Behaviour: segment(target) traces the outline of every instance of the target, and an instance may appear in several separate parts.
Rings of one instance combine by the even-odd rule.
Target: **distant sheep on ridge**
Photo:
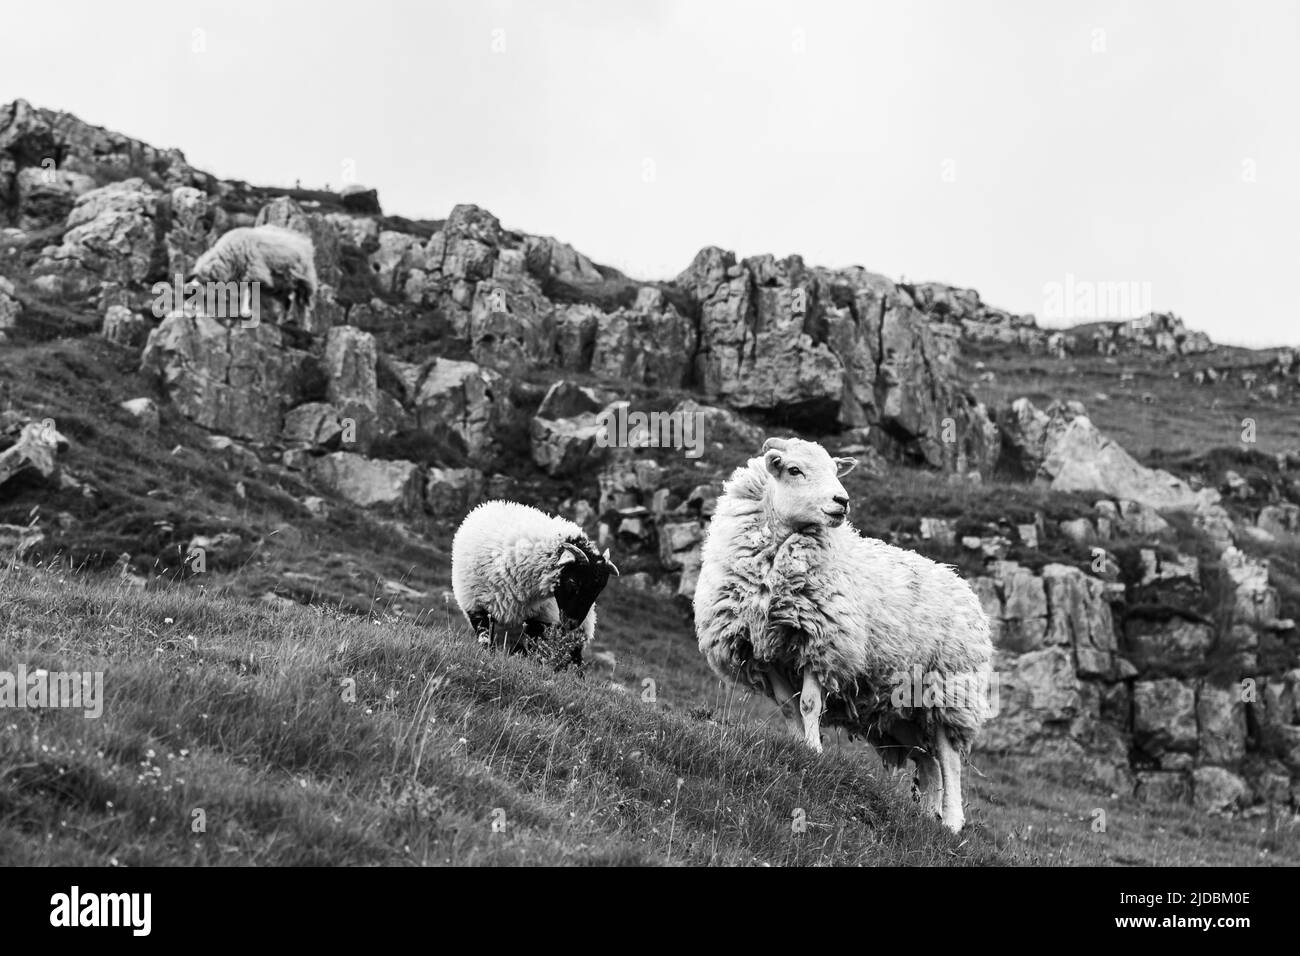
[[[314,263],[315,252],[311,239],[299,233],[275,225],[264,225],[256,227],[239,227],[225,233],[198,258],[191,273],[191,281],[208,282],[258,282],[261,290],[283,299],[290,309],[296,302],[304,311],[311,308],[318,288],[318,281]]]

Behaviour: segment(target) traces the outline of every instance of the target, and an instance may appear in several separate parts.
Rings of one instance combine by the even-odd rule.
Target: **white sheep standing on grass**
[[[288,309],[292,309],[295,303],[305,311],[310,309],[318,288],[318,281],[314,263],[314,245],[309,237],[282,227],[269,224],[255,227],[239,227],[225,233],[199,257],[191,271],[190,279],[202,282],[258,282],[260,290],[283,299]],[[244,301],[245,315],[249,304]]]
[[[458,605],[482,644],[502,643],[510,653],[531,653],[561,669],[573,664],[581,666],[583,647],[593,639],[596,620],[595,601],[616,569],[607,550],[601,555],[578,525],[523,504],[496,499],[479,505],[465,517],[452,542],[452,587]]]
[[[909,756],[916,766],[915,796],[955,833],[965,824],[961,792],[961,758],[967,754],[987,714],[992,652],[989,624],[974,591],[949,567],[860,534],[847,522],[850,501],[839,479],[857,464],[853,458],[832,458],[820,445],[802,440],[770,438],[759,456],[735,471],[725,485],[705,541],[694,605],[698,644],[715,673],[774,698],[793,733],[821,752],[820,724],[843,726],[871,742],[887,766],[901,767]]]

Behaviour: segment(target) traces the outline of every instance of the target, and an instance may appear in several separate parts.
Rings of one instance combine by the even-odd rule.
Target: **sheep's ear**
[[[770,450],[765,453],[764,457],[765,465],[769,473],[774,477],[779,477],[781,472],[784,459],[782,453],[777,450]]]
[[[602,557],[615,576],[621,576],[617,567],[610,559],[610,553],[608,548],[606,548]]]
[[[837,477],[842,477],[846,475],[856,467],[858,463],[857,459],[852,457],[844,457],[834,459]]]
[[[769,437],[765,442],[761,451],[765,453],[774,448],[784,451],[787,447],[788,440],[783,438],[775,437]]]

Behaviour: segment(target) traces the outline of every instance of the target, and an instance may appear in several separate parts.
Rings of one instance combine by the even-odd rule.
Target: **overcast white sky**
[[[494,211],[508,227],[552,235],[638,278],[669,278],[686,266],[698,248],[713,243],[746,255],[801,253],[811,265],[860,265],[888,275],[974,287],[990,304],[1043,317],[1048,282],[1150,282],[1152,307],[1176,312],[1221,343],[1300,344],[1295,278],[1300,257],[1300,5],[1293,2],[942,0],[922,3],[567,0],[448,2],[65,2],[6,5],[0,99],[24,98],[161,146],[180,147],[192,163],[220,176],[267,184],[340,185],[350,159],[358,181],[378,188],[385,211],[414,218],[442,218],[459,201]]]

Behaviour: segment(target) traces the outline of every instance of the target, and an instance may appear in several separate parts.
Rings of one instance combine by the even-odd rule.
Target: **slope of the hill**
[[[183,587],[149,592],[57,571],[0,572],[0,654],[14,669],[102,673],[99,717],[68,709],[7,711],[0,749],[0,862],[120,865],[231,864],[728,864],[955,865],[1161,862],[1180,865],[1300,861],[1277,822],[1262,828],[1079,790],[1068,766],[1040,768],[1032,794],[1025,789],[1022,767],[980,760],[971,782],[972,828],[957,838],[917,814],[903,783],[849,750],[816,758],[772,726],[738,718],[745,702],[664,679],[656,687],[635,679],[642,664],[629,654],[632,683],[554,674],[479,647],[441,625],[418,627],[380,611],[368,621],[316,608],[263,608]]]
[[[89,719],[79,710],[6,711],[0,753],[0,863],[157,864],[990,864],[1004,859],[987,839],[956,839],[906,805],[895,788],[849,756],[820,759],[771,731],[731,720],[721,699],[712,708],[672,709],[607,682],[555,674],[453,638],[444,626],[420,627],[390,619],[371,621],[306,608],[260,609],[183,588],[151,593],[89,582],[62,573],[0,572],[0,654],[11,668],[103,673],[102,713]]]

